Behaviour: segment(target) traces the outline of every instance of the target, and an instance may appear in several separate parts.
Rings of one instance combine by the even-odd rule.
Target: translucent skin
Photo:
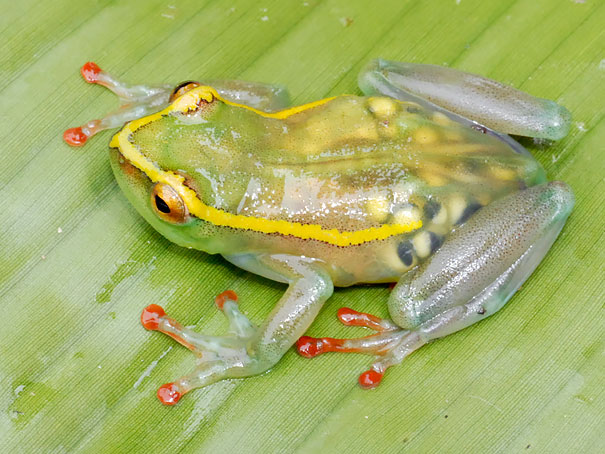
[[[280,87],[241,81],[217,81],[208,86],[189,81],[171,88],[124,84],[90,62],[81,69],[86,81],[110,88],[123,104],[114,114],[65,131],[64,140],[78,147],[98,132],[128,121],[110,142],[111,162],[117,181],[132,204],[151,225],[175,244],[221,254],[236,266],[289,285],[269,315],[258,327],[239,311],[236,293],[227,290],[217,297],[216,306],[229,321],[230,331],[226,336],[206,336],[181,325],[156,304],[144,309],[140,320],[145,329],[163,332],[194,352],[197,358],[193,372],[159,388],[158,397],[165,405],[174,405],[186,392],[226,378],[239,378],[264,372],[273,366],[295,342],[301,356],[312,357],[328,352],[357,352],[378,356],[371,368],[358,376],[361,388],[377,387],[388,368],[428,342],[464,328],[498,311],[535,269],[559,234],[575,202],[570,188],[564,182],[547,182],[543,169],[523,147],[500,131],[554,139],[565,135],[571,118],[566,108],[479,76],[433,66],[374,60],[358,77],[365,96],[341,96],[286,109],[287,93]],[[344,307],[337,313],[342,324],[370,328],[376,334],[356,339],[313,338],[303,335],[336,287],[359,283],[397,282],[387,302],[391,321]]]
[[[544,171],[531,156],[519,154],[497,138],[460,125],[441,113],[432,112],[414,103],[397,101],[386,97],[342,96],[282,119],[266,118],[251,111],[216,100],[192,113],[163,116],[133,133],[131,141],[164,169],[178,171],[205,204],[234,214],[306,224],[318,224],[327,229],[354,231],[400,222],[422,220],[422,227],[409,233],[351,246],[338,246],[294,236],[268,235],[248,230],[217,226],[192,218],[188,223],[176,225],[158,220],[149,203],[148,184],[144,175],[133,176],[114,164],[117,179],[135,207],[164,235],[177,243],[209,252],[229,255],[278,253],[310,256],[327,263],[335,285],[341,286],[364,282],[396,281],[401,274],[429,256],[424,251],[415,255],[411,263],[404,263],[397,255],[397,246],[407,241],[423,242],[429,231],[442,243],[461,220],[466,209],[478,209],[507,194],[545,181]]]

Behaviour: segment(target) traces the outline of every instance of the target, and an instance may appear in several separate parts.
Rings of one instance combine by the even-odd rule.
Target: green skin
[[[146,174],[128,162],[117,148],[111,149],[111,162],[117,181],[132,204],[153,227],[176,244],[223,255],[229,261],[256,274],[288,284],[288,288],[264,323],[255,328],[239,311],[231,298],[222,306],[234,334],[218,337],[202,335],[183,328],[167,317],[159,318],[159,328],[204,356],[191,374],[169,384],[173,403],[184,393],[222,379],[254,375],[271,368],[308,328],[335,287],[378,282],[398,282],[387,302],[392,321],[381,320],[382,328],[373,338],[343,340],[340,349],[380,355],[370,370],[379,375],[425,343],[461,329],[498,311],[533,271],[557,237],[575,203],[570,188],[562,182],[547,183],[543,169],[520,145],[499,132],[560,139],[569,127],[569,112],[550,101],[542,100],[480,77],[428,65],[414,65],[376,60],[360,74],[360,85],[368,97],[343,96],[279,120],[216,99],[190,115],[176,114],[163,116],[135,132],[129,140],[162,170],[179,172],[204,204],[235,214],[354,231],[388,224],[422,220],[422,229],[352,246],[337,246],[321,241],[220,226],[189,215],[183,222],[172,222],[163,217],[152,195],[155,185]],[[223,97],[270,112],[285,107],[283,90],[232,81],[215,81],[213,85]],[[321,351],[322,342],[316,340],[315,347]]]

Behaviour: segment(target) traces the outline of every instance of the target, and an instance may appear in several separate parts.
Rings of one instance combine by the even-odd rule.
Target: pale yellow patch
[[[455,224],[462,215],[467,204],[465,199],[462,195],[458,194],[453,194],[448,201],[448,210],[450,222],[451,224]]]
[[[443,126],[448,126],[452,124],[452,120],[444,114],[440,112],[435,112],[432,117],[432,119],[435,123],[440,125]]]
[[[400,104],[396,102],[390,98],[382,97],[372,97],[367,100],[369,110],[382,119],[390,117],[397,113]]]
[[[369,199],[366,203],[366,208],[367,212],[372,219],[377,222],[383,222],[389,214],[389,209],[390,205],[389,201],[385,196],[381,195],[377,195]]]
[[[447,221],[447,209],[443,206],[441,206],[438,213],[433,217],[432,222],[436,224],[445,224]]]
[[[416,142],[420,144],[430,144],[435,143],[440,139],[435,129],[427,126],[422,126],[415,130],[413,134],[413,137]]]
[[[425,258],[429,256],[431,251],[431,245],[430,234],[426,231],[424,231],[419,233],[412,239],[412,243],[416,252],[417,256],[420,258]]]
[[[500,166],[494,165],[490,167],[491,174],[497,179],[508,181],[515,179],[517,175],[515,171],[509,168],[502,167]]]
[[[429,185],[434,187],[438,187],[446,185],[448,181],[444,176],[430,169],[425,170],[419,170],[417,173],[420,178]]]
[[[380,262],[398,274],[402,274],[417,265],[415,257],[413,262],[410,266],[406,266],[401,260],[398,254],[396,245],[389,243],[382,247],[377,254],[380,258]]]
[[[410,204],[403,207],[399,209],[394,213],[393,218],[394,223],[399,224],[406,224],[416,222],[420,220],[421,214],[419,208],[415,206]]]

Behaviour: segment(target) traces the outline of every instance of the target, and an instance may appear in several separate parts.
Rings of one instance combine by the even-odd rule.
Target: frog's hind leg
[[[510,134],[555,140],[563,138],[569,131],[572,116],[567,109],[552,101],[535,97],[504,84],[476,75],[441,66],[398,62],[377,59],[370,62],[359,74],[359,85],[363,92],[369,95],[378,93],[405,101],[411,101],[432,109],[440,110],[447,114],[453,113],[458,121],[462,118],[469,119],[494,131]]]
[[[573,196],[568,186],[560,182],[552,182],[532,187],[500,199],[481,209],[465,223],[454,231],[437,251],[411,274],[404,275],[391,293],[388,304],[391,317],[400,329],[383,330],[370,341],[370,337],[356,340],[341,340],[304,338],[299,344],[299,351],[306,357],[330,351],[366,352],[382,356],[360,378],[360,384],[367,388],[377,386],[387,368],[402,361],[405,357],[428,342],[460,330],[495,313],[502,307],[539,264],[560,232],[573,206]],[[384,321],[375,318],[373,325],[387,326]]]

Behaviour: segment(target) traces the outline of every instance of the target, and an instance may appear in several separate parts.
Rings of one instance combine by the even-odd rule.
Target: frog
[[[505,305],[541,262],[565,224],[574,206],[573,191],[562,181],[548,181],[543,167],[512,135],[554,142],[569,132],[571,115],[565,107],[487,78],[448,67],[374,59],[361,70],[357,81],[362,94],[335,96],[291,107],[288,92],[282,85],[234,80],[203,80],[161,85],[128,85],[88,61],[80,70],[86,82],[106,86],[120,98],[120,107],[109,115],[65,131],[64,140],[79,147],[100,131],[120,127],[109,143],[110,161],[117,183],[131,204],[152,227],[174,244],[220,256],[235,266],[288,286],[265,320],[256,324],[240,310],[237,293],[229,289],[217,296],[214,303],[230,325],[226,335],[206,335],[189,328],[168,316],[162,307],[153,303],[142,310],[141,321],[145,329],[165,333],[193,352],[196,362],[192,372],[160,387],[156,395],[163,404],[174,405],[188,392],[224,380],[248,377],[270,371],[291,347],[308,359],[329,352],[363,353],[373,357],[370,368],[359,375],[358,384],[366,390],[379,386],[387,370],[424,345],[489,317]],[[387,319],[343,306],[336,315],[344,325],[368,328],[372,333],[360,338],[311,337],[304,335],[336,288],[359,284],[391,284]]]

